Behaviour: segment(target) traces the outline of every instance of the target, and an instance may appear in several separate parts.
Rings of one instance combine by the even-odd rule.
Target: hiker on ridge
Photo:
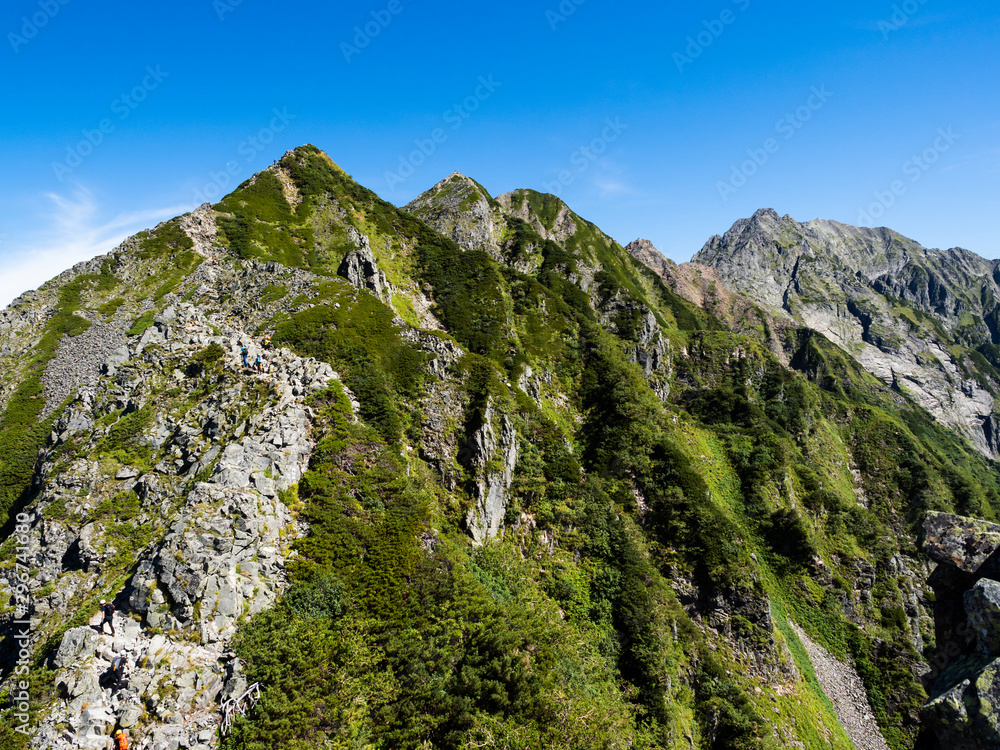
[[[113,622],[113,617],[115,610],[114,604],[102,599],[100,602],[100,607],[103,617],[100,627],[100,631],[103,635],[105,623],[110,627],[112,636],[116,635]]]
[[[111,662],[111,669],[113,677],[113,690],[117,691],[121,689],[123,683],[127,678],[130,672],[130,665],[129,667],[127,652],[123,651]]]

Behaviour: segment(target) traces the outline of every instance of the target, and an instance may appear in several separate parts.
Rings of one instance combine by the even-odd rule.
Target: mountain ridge
[[[304,145],[218,202],[148,230],[27,295],[0,316],[3,397],[0,442],[5,539],[0,546],[1,633],[9,646],[14,614],[31,622],[30,747],[100,749],[113,728],[126,727],[140,746],[157,750],[316,745],[455,749],[495,744],[522,747],[848,749],[879,732],[894,750],[952,735],[945,702],[920,713],[936,678],[929,664],[950,645],[936,633],[929,561],[918,543],[929,508],[1000,520],[1000,485],[989,462],[931,419],[915,400],[876,379],[826,337],[723,288],[721,272],[696,264],[648,266],[653,246],[634,242],[626,249],[555,197],[522,189],[493,198],[475,181],[454,173],[401,210],[354,182],[318,148]],[[829,694],[830,663],[810,660],[813,642],[852,668],[864,695]],[[259,682],[262,701],[221,734],[221,704]],[[132,683],[115,692],[100,677],[120,649],[134,661]],[[119,637],[85,626],[102,597],[116,602]],[[3,704],[0,748],[23,748],[30,742],[12,729],[16,707]],[[836,707],[848,700],[865,708],[860,726],[840,724]],[[3,688],[8,691],[12,649],[4,648]],[[949,689],[974,672],[939,677]]]

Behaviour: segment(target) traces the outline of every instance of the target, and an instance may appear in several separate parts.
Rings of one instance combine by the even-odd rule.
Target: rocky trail
[[[66,747],[104,749],[110,734],[109,727],[118,726],[130,733],[149,710],[162,724],[134,745],[138,748],[189,748],[193,750],[206,750],[217,743],[218,710],[216,703],[226,680],[227,694],[240,686],[231,678],[239,663],[227,657],[220,645],[203,647],[153,634],[132,619],[116,615],[116,635],[99,633],[96,627],[77,628],[67,632],[54,659],[54,665],[59,671],[56,688],[68,698],[56,706],[34,740],[34,747],[51,748]],[[114,656],[127,653],[131,672],[118,690],[107,678]]]
[[[329,365],[279,349],[264,348],[259,341],[217,319],[208,319],[193,305],[181,304],[165,309],[140,337],[125,337],[123,323],[89,328],[90,335],[64,339],[57,354],[54,387],[77,393],[54,426],[49,460],[42,460],[39,479],[42,491],[30,515],[27,556],[38,571],[36,582],[53,593],[36,598],[32,627],[44,630],[47,615],[89,601],[99,591],[115,602],[117,636],[103,635],[94,627],[73,627],[64,634],[53,663],[60,698],[40,724],[31,746],[48,750],[103,749],[115,727],[131,730],[135,747],[153,750],[204,750],[218,745],[219,702],[247,689],[229,645],[239,620],[273,606],[287,582],[284,564],[303,529],[284,502],[283,492],[299,482],[312,454],[312,412],[304,400],[339,378]],[[122,409],[119,419],[155,404],[158,410],[135,440],[150,457],[133,465],[121,453],[113,464],[77,458],[60,471],[52,464],[59,446],[70,442],[96,452],[109,431],[106,413]],[[106,574],[123,542],[112,518],[100,515],[100,504],[131,494],[137,504],[134,524],[151,530],[152,541],[137,549],[126,586],[112,590]],[[128,686],[116,694],[100,683],[115,655],[124,651],[134,668]],[[185,370],[193,357],[214,344],[222,356],[211,380],[199,380]],[[243,367],[243,348],[251,364],[261,357],[260,371]],[[0,597],[9,583],[0,579]]]
[[[794,624],[793,628],[805,648],[821,686],[833,704],[838,719],[857,750],[890,750],[879,728],[860,677],[852,665],[840,661],[828,653],[825,649],[814,642]]]

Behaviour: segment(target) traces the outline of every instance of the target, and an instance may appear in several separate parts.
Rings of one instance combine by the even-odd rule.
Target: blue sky
[[[325,150],[360,182],[400,206],[454,170],[473,176],[495,194],[524,186],[555,193],[622,243],[644,236],[676,261],[688,260],[710,237],[764,206],[804,221],[818,217],[893,228],[931,247],[963,246],[989,258],[1000,256],[995,221],[1000,214],[1000,10],[994,0],[806,3],[783,0],[720,0],[674,4],[597,0],[485,3],[378,0],[353,3],[196,0],[86,3],[81,0],[10,0],[0,12],[0,88],[9,113],[0,123],[0,305],[78,261],[109,250],[124,236],[222,194],[295,146],[310,142]]]

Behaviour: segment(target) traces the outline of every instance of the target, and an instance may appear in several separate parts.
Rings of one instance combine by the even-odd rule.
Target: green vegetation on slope
[[[264,748],[281,739],[283,746],[302,749],[327,741],[331,747],[413,747],[462,748],[488,739],[530,747],[622,747],[634,737],[636,747],[652,747],[652,728],[638,727],[601,651],[601,642],[620,649],[617,636],[603,642],[589,611],[612,614],[607,598],[629,601],[621,608],[625,632],[636,638],[625,652],[650,660],[650,669],[662,669],[662,648],[650,631],[655,600],[668,594],[647,591],[641,559],[628,554],[628,541],[610,513],[599,514],[590,521],[593,537],[616,572],[597,601],[574,587],[588,580],[564,555],[563,572],[541,586],[520,574],[538,566],[526,566],[514,548],[489,547],[470,557],[452,534],[437,534],[429,514],[435,492],[427,477],[408,478],[399,457],[372,431],[351,423],[345,397],[336,388],[314,402],[328,427],[300,489],[311,534],[298,545],[301,556],[292,573],[296,583],[277,610],[257,617],[241,632],[236,649],[248,661],[251,677],[269,685],[254,720],[241,721],[223,747]],[[591,607],[577,610],[571,621],[561,620],[556,603],[543,589],[551,586],[554,595],[568,602],[582,595]],[[334,604],[305,611],[295,602],[318,598]],[[597,496],[591,514],[602,505]]]
[[[288,345],[300,354],[329,362],[337,368],[361,404],[361,416],[378,430],[382,438],[391,444],[398,445],[411,420],[411,403],[419,392],[426,356],[403,341],[393,321],[393,312],[372,296],[359,293],[341,282],[329,282],[329,302],[306,309],[278,325],[275,342]]]
[[[53,413],[44,421],[38,422],[45,406],[41,377],[56,352],[61,337],[79,335],[90,327],[89,321],[75,314],[81,308],[83,296],[89,291],[106,292],[114,288],[118,283],[109,268],[105,267],[100,275],[81,275],[62,287],[55,313],[47,323],[41,341],[37,344],[26,374],[10,398],[0,420],[0,527],[9,532],[8,521],[28,498],[37,455],[48,436],[57,414]]]

